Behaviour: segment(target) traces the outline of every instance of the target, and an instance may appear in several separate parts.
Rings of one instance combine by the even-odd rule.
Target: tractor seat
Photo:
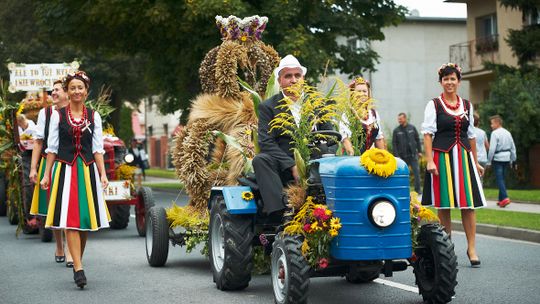
[[[240,184],[241,185],[245,186],[249,186],[252,190],[253,192],[257,192],[259,191],[259,187],[257,184],[255,174],[251,173],[250,173],[245,176],[241,177],[240,177],[237,179]]]

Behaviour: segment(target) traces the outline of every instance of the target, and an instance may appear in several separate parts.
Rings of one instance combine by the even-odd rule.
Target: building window
[[[365,40],[361,40],[357,38],[351,38],[347,39],[347,47],[351,50],[356,52],[357,53],[361,53],[359,52],[363,49],[369,48],[369,44]]]
[[[163,125],[164,135],[168,137],[169,135],[168,128],[168,124],[166,123],[164,124]]]
[[[152,137],[153,135],[153,126],[148,126],[148,133],[149,137]]]
[[[492,52],[498,50],[498,39],[497,18],[496,14],[492,14],[476,18],[476,53],[483,53]]]

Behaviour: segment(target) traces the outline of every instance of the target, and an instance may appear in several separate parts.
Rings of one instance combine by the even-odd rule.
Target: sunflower
[[[372,148],[363,153],[360,159],[361,164],[363,165],[370,174],[375,174],[382,177],[388,177],[394,174],[397,169],[397,162],[394,156],[390,153],[388,151],[376,148]]]
[[[254,200],[254,194],[250,191],[244,191],[241,196],[243,200],[248,201],[252,200],[253,198]]]

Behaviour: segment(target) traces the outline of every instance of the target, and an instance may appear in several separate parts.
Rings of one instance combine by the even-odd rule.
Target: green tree
[[[218,44],[220,38],[218,30],[213,25],[215,15],[227,16],[232,14],[241,17],[257,14],[269,17],[269,23],[263,37],[264,41],[274,46],[280,54],[294,53],[309,69],[309,74],[313,79],[326,71],[330,73],[336,68],[350,75],[373,70],[378,57],[369,47],[369,41],[385,39],[381,27],[396,25],[403,19],[406,9],[388,0],[281,0],[274,1],[236,0],[214,0],[180,1],[173,0],[145,1],[132,0],[114,1],[101,0],[91,1],[74,1],[49,0],[38,2],[36,12],[41,30],[67,44],[72,44],[82,49],[91,50],[101,48],[116,53],[142,56],[146,61],[144,76],[150,88],[164,95],[159,105],[162,112],[170,113],[181,108],[186,109],[191,98],[199,92],[198,67],[207,51]],[[363,46],[358,49],[345,45],[338,45],[335,39],[340,36],[359,38]]]
[[[540,51],[540,24],[535,24],[533,23],[518,30],[510,29],[508,37],[505,39],[512,49],[518,60],[518,64],[521,66],[526,65],[529,61],[533,60]],[[508,8],[517,9],[522,12],[522,21],[526,22],[530,17],[530,20],[534,21],[538,20],[540,5],[539,0],[501,0],[501,5]]]
[[[486,68],[495,71],[495,80],[490,85],[490,94],[488,100],[480,106],[479,112],[485,122],[489,122],[489,117],[496,114],[501,115],[504,120],[504,127],[512,133],[516,146],[520,168],[526,168],[511,180],[519,186],[523,186],[529,182],[528,164],[530,163],[529,150],[536,144],[540,143],[538,135],[540,131],[539,111],[540,103],[540,68],[530,62],[540,53],[540,24],[531,24],[515,30],[509,30],[509,34],[505,40],[509,44],[518,60],[519,67],[514,67],[486,62]],[[522,12],[523,22],[528,19],[537,20],[539,7],[538,0],[501,0],[501,4],[507,8],[518,9]]]
[[[518,152],[522,158],[527,156],[529,147],[539,142],[540,126],[540,98],[540,73],[538,70],[526,72],[518,70],[511,72],[501,72],[501,68],[496,68],[497,78],[491,85],[490,96],[488,102],[482,104],[480,113],[487,123],[490,116],[497,114],[501,115],[504,120],[504,127],[510,131],[513,135]]]
[[[37,2],[28,0],[6,0],[0,2],[0,77],[8,80],[8,73],[5,62],[34,63],[44,63],[69,62],[77,58],[81,63],[81,68],[89,74],[92,80],[91,90],[89,98],[95,98],[102,86],[112,88],[111,105],[119,109],[123,100],[135,101],[149,93],[142,70],[145,60],[141,55],[131,55],[124,52],[112,52],[99,47],[87,49],[68,43],[60,43],[56,38],[56,34],[52,31],[41,31],[37,23],[36,10]],[[119,126],[119,110],[111,113],[110,121],[117,130]],[[13,100],[20,100],[25,93],[18,93],[9,97]],[[48,18],[58,18],[56,13],[52,11]]]

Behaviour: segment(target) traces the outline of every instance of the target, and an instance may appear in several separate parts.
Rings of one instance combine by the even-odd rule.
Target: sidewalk
[[[498,226],[485,224],[477,224],[477,233],[487,235],[494,236],[540,243],[540,231],[509,227]],[[488,200],[486,209],[495,209],[503,211],[512,211],[534,213],[540,213],[540,204],[523,203],[513,202],[504,208],[500,208],[496,205],[496,201]],[[145,181],[142,182],[148,184],[165,183],[179,183],[179,180],[175,179],[157,177],[147,176]],[[463,227],[461,221],[452,221],[453,230],[463,231]]]
[[[540,231],[519,228],[499,226],[477,223],[476,228],[477,234],[481,234],[500,237],[533,242],[540,243]],[[523,203],[513,202],[504,208],[501,208],[496,205],[496,201],[487,200],[487,209],[495,209],[503,211],[512,211],[534,213],[540,213],[540,204]],[[461,221],[452,221],[452,228],[459,231],[464,231]]]

